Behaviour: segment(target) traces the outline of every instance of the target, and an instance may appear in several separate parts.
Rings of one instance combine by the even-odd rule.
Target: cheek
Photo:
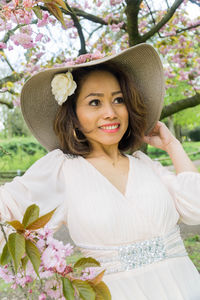
[[[88,130],[86,129],[90,129],[91,125],[92,127],[95,121],[91,113],[90,111],[90,113],[86,110],[83,108],[78,108],[76,112],[77,116],[78,119],[82,128]]]

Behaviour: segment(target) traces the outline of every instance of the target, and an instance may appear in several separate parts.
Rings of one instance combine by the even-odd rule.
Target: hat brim
[[[145,44],[140,44],[127,49],[118,54],[105,57],[100,59],[77,65],[48,69],[40,72],[30,78],[23,86],[20,100],[22,113],[27,125],[32,133],[41,144],[49,151],[60,148],[59,140],[53,129],[53,123],[59,106],[54,97],[51,91],[51,82],[55,74],[65,72],[69,69],[73,70],[74,69],[99,64],[110,61],[116,63],[128,72],[142,95],[147,107],[147,128],[146,133],[149,133],[153,128],[160,117],[161,111],[163,106],[164,92],[165,89],[163,67],[159,56],[152,46]]]

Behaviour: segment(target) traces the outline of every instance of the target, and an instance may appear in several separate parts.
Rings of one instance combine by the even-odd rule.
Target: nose
[[[116,111],[115,110],[111,103],[109,103],[105,105],[104,108],[103,114],[105,119],[110,118],[108,119],[113,119],[117,117]]]

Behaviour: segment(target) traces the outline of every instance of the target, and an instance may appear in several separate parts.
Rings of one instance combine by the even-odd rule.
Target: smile
[[[110,130],[118,128],[120,125],[118,124],[116,125],[106,126],[102,126],[99,128],[103,129]]]
[[[114,124],[112,125],[107,125],[99,127],[102,131],[109,133],[114,133],[118,131],[120,126],[120,124]]]

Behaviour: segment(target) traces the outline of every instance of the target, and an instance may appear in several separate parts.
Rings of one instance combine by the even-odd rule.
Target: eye
[[[120,103],[124,103],[124,99],[122,97],[118,97],[114,99],[114,102],[120,104]]]
[[[100,104],[100,100],[96,99],[94,99],[90,101],[89,104],[91,106],[98,106]]]

